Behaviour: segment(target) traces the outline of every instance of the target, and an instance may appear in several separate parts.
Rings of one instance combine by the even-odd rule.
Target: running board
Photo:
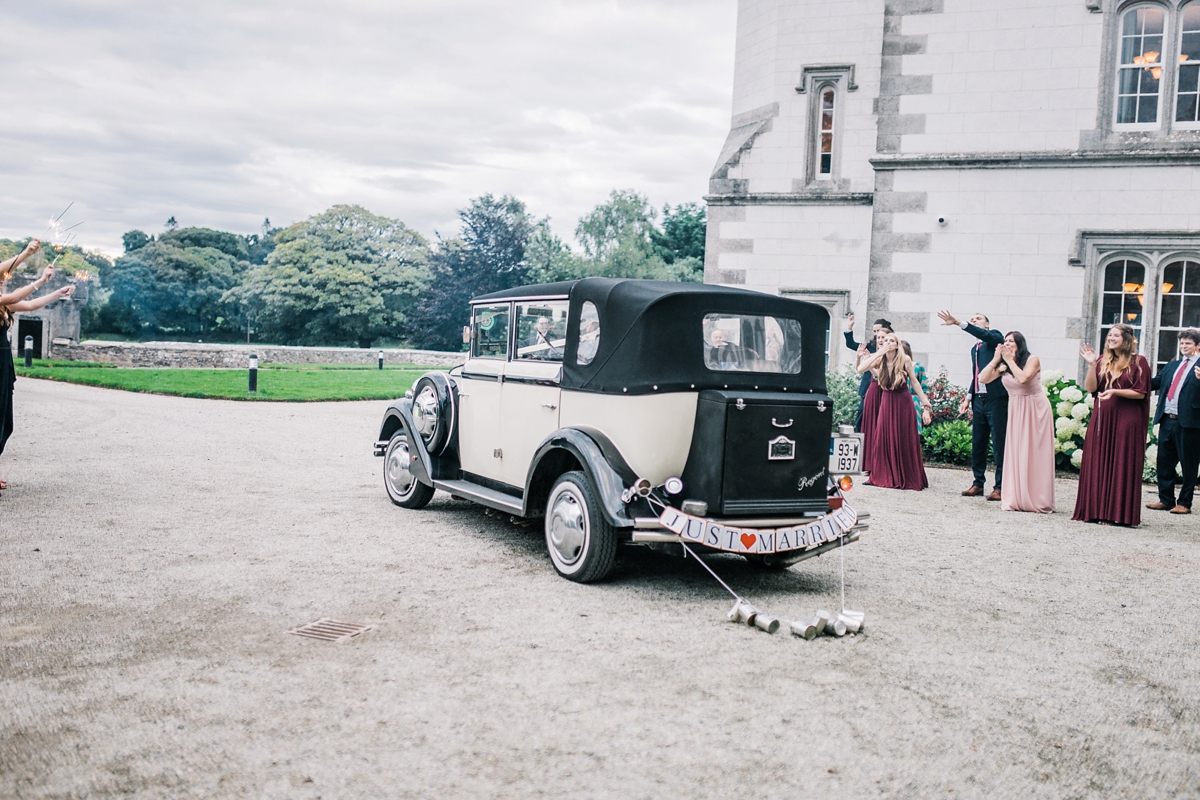
[[[484,487],[471,482],[460,480],[434,480],[435,488],[494,509],[519,516],[523,515],[523,505],[521,499],[505,493]]]

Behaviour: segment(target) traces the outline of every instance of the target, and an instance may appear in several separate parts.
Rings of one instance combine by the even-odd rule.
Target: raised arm
[[[966,323],[960,326],[964,330],[984,342],[990,344],[998,346],[1004,343],[1004,336],[999,330],[981,328],[970,323]]]
[[[1090,393],[1096,391],[1098,387],[1097,366],[1098,356],[1094,349],[1088,344],[1083,344],[1080,348],[1080,354],[1088,364],[1088,368],[1085,377],[1084,387],[1086,391]]]
[[[23,300],[42,286],[53,276],[54,268],[48,264],[39,278],[27,285],[8,294],[0,294],[0,305],[9,306]]]
[[[9,304],[5,304],[11,311],[18,312],[23,312],[37,310],[59,299],[71,296],[74,290],[75,286],[65,286],[44,296],[29,300],[22,301]]]
[[[887,352],[891,351],[885,347],[880,349],[873,353],[869,353],[862,349],[856,364],[856,368],[859,373],[864,373],[878,366]]]
[[[853,328],[855,319],[855,315],[851,313],[847,315],[846,322],[846,328],[844,332],[845,342],[848,349],[855,350],[859,349],[859,343],[854,339]]]
[[[0,263],[0,280],[2,280],[14,270],[23,262],[31,256],[39,251],[41,242],[35,239],[30,241],[24,250],[17,255]]]

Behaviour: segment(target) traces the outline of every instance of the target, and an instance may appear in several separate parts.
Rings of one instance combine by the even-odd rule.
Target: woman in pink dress
[[[859,371],[871,370],[880,389],[879,406],[873,429],[874,433],[870,444],[863,446],[872,466],[868,485],[919,491],[929,486],[923,464],[921,440],[917,430],[917,419],[910,392],[915,392],[920,399],[925,425],[931,421],[931,403],[925,395],[916,376],[913,361],[905,355],[895,334],[887,333],[877,351],[860,364]]]
[[[873,374],[867,392],[863,399],[860,431],[863,435],[863,453],[861,461],[861,470],[865,473],[871,473],[870,455],[874,440],[875,427],[878,416],[882,392]],[[866,344],[861,344],[858,349],[856,359],[856,368],[860,374],[868,370],[859,367],[874,355],[867,350]],[[893,331],[889,328],[881,326],[875,335],[876,354],[882,345],[884,337]]]
[[[1100,358],[1088,344],[1081,347],[1081,355],[1088,363],[1084,389],[1095,394],[1095,402],[1083,449],[1078,495],[1073,520],[1134,527],[1140,524],[1142,481],[1149,416],[1151,377],[1149,363],[1137,351],[1137,344],[1132,327],[1118,323],[1107,334],[1104,356]]]
[[[1040,359],[1029,352],[1025,337],[1018,331],[1006,333],[1004,343],[997,347],[995,357],[979,376],[980,382],[989,383],[999,378],[1008,392],[1009,399],[1004,460],[1004,480],[1001,492],[1002,509],[1043,513],[1053,513],[1055,505],[1055,437],[1053,412],[1040,380]]]

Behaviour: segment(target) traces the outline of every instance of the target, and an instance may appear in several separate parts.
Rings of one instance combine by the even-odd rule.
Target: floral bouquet
[[[1076,381],[1066,378],[1061,369],[1042,373],[1042,381],[1053,411],[1055,422],[1055,446],[1056,458],[1059,468],[1071,468],[1078,470],[1082,461],[1084,442],[1094,403],[1094,396],[1083,391]]]

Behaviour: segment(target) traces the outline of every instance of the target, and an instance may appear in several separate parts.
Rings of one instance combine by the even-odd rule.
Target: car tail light
[[[853,487],[853,482],[852,478],[848,475],[842,477],[839,481],[839,486],[842,491],[850,491]]]

